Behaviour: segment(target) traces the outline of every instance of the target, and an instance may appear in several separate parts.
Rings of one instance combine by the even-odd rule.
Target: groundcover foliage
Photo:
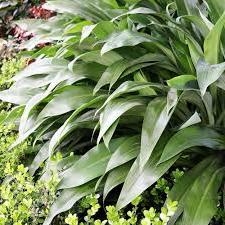
[[[82,0],[52,0],[45,3],[45,8],[59,13],[47,21],[32,19],[15,21],[16,24],[36,35],[22,45],[30,51],[25,53],[36,60],[12,78],[13,85],[0,93],[0,100],[17,105],[8,116],[12,119],[20,119],[18,138],[11,147],[11,149],[23,143],[27,138],[31,137],[37,153],[29,167],[30,174],[34,175],[45,162],[45,168],[42,176],[47,179],[51,170],[57,169],[60,180],[58,187],[61,193],[52,206],[44,225],[50,224],[53,218],[60,213],[68,210],[81,198],[97,190],[103,193],[104,200],[115,187],[123,183],[117,202],[117,208],[121,210],[152,185],[172,167],[180,166],[188,168],[188,172],[176,183],[168,195],[168,199],[179,202],[177,211],[170,219],[168,224],[197,225],[208,225],[217,211],[218,192],[224,182],[224,151],[225,147],[224,134],[225,119],[224,106],[225,89],[224,82],[224,45],[225,1],[199,0],[156,1],[152,0]],[[55,43],[38,50],[34,47],[44,42]],[[59,152],[62,156],[56,164],[51,161]]]

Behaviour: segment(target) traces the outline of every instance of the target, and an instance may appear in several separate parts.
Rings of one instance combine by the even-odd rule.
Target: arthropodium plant
[[[25,109],[20,119],[19,138],[15,143],[14,147],[32,134],[34,138],[34,144],[43,145],[30,167],[30,173],[34,174],[41,164],[46,160],[46,173],[51,167],[50,158],[59,150],[64,157],[58,167],[61,179],[58,189],[63,191],[52,207],[44,225],[50,224],[56,215],[71,208],[79,199],[98,189],[103,190],[104,200],[113,188],[124,183],[117,204],[119,209],[127,205],[155,182],[174,165],[185,165],[190,169],[169,193],[169,198],[179,202],[178,209],[169,224],[207,225],[216,211],[217,193],[223,181],[224,167],[224,127],[225,123],[224,110],[224,73],[225,67],[223,45],[223,30],[225,15],[224,11],[225,1],[200,1],[144,1],[135,0],[129,1],[100,0],[68,1],[50,0],[43,6],[50,10],[57,11],[58,15],[44,24],[42,20],[32,20],[17,22],[26,28],[37,35],[24,46],[31,49],[42,41],[59,41],[55,46],[48,46],[41,50],[32,52],[37,60],[13,78],[15,83],[10,89],[0,93],[0,99],[19,105],[11,114],[12,118],[17,110]]]

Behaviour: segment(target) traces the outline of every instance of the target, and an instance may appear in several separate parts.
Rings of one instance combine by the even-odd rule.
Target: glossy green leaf
[[[92,100],[94,98],[92,92],[93,94],[93,90],[91,87],[85,86],[68,86],[63,88],[63,92],[62,90],[60,94],[55,94],[54,98],[46,105],[39,115],[38,119],[40,120],[47,117],[63,114],[67,112],[71,111]]]
[[[110,160],[109,160],[104,174],[101,176],[96,185],[96,189],[98,187],[102,180],[108,172],[120,166],[125,164],[130,161],[134,159],[138,156],[140,149],[140,137],[138,136],[134,136],[132,137],[126,137],[123,142],[112,154]]]
[[[69,189],[65,189],[61,194],[56,200],[51,207],[48,215],[43,224],[44,225],[50,225],[55,216],[56,216],[61,213],[67,211],[72,208],[75,203],[83,197],[94,192],[94,182],[90,182],[92,183],[89,183],[79,187]]]
[[[180,130],[191,126],[201,122],[201,119],[198,113],[196,111],[183,125],[179,128]]]
[[[225,13],[223,13],[223,14],[212,29],[206,38],[204,42],[204,52],[205,60],[210,64],[215,64],[219,63],[219,57],[221,53],[220,53],[221,35],[224,27],[225,19]]]
[[[115,168],[120,165],[124,164],[129,161],[137,157],[139,153],[140,149],[140,137],[136,136],[132,137],[127,137],[126,139],[117,149],[112,155],[107,165],[106,172],[107,172]]]
[[[44,93],[38,94],[34,96],[27,102],[22,116],[21,117],[19,129],[19,134],[21,135],[26,132],[25,128],[30,115],[33,109],[52,93],[52,92],[56,87],[58,85],[64,81],[71,78],[72,76],[70,72],[68,71],[64,71],[56,74],[54,79],[48,87],[46,91]]]
[[[203,18],[202,19],[201,14],[200,12],[200,16],[192,15],[184,15],[180,17],[179,16],[179,21],[180,19],[182,23],[182,20],[189,21],[195,25],[197,29],[199,29],[203,37],[206,37],[208,34],[210,30]]]
[[[220,78],[220,77],[223,73],[225,69],[225,63],[211,65],[203,61],[199,61],[197,65],[197,78],[199,86],[201,93],[202,96],[204,96],[208,87]]]
[[[50,141],[48,152],[48,157],[50,157],[54,152],[54,151],[57,147],[66,137],[68,135],[73,131],[76,129],[79,129],[77,128],[82,127],[82,124],[95,123],[95,109],[94,111],[92,110],[85,113],[80,116],[76,116],[74,115],[78,115],[81,110],[79,109],[85,109],[84,105],[83,105],[71,115],[59,129],[55,132]]]
[[[153,42],[153,41],[152,37],[146,34],[142,33],[140,33],[128,30],[123,30],[125,31],[117,32],[113,33],[110,37],[106,39],[101,51],[101,54],[104,54],[111,50],[126,46],[133,46],[143,43]]]
[[[12,86],[12,88],[0,92],[0,100],[4,102],[7,102],[12,103],[18,105],[25,105],[29,100],[31,98],[37,94],[41,94],[43,92],[42,90],[38,88],[39,89],[31,89],[26,87],[24,88],[13,88]]]
[[[90,21],[84,21],[74,24],[72,24],[68,25],[65,29],[64,34],[68,34],[80,32],[82,31],[83,27],[90,25],[92,25],[92,22]]]
[[[155,90],[151,87],[150,86],[139,90],[139,93],[144,96],[156,96],[157,94]],[[136,72],[134,75],[134,81],[148,83],[148,79],[145,76],[145,75],[140,72]]]
[[[145,103],[143,100],[143,99],[136,98],[132,99],[124,99],[120,98],[122,99],[116,99],[107,104],[102,114],[101,113],[100,124],[100,130],[98,138],[98,143],[99,143],[101,139],[112,125],[113,125],[114,122],[126,112],[131,109],[138,106],[144,105]]]
[[[159,165],[156,165],[158,161],[164,145],[166,141],[161,141],[148,161],[143,168],[141,168],[140,161],[138,157],[132,166],[129,172],[124,184],[117,203],[117,208],[120,209],[124,207],[132,201],[143,192],[157,181],[174,163],[177,159],[179,157],[176,157],[166,162]]]
[[[187,44],[189,49],[192,61],[195,67],[196,67],[197,63],[198,63],[199,59],[203,58],[203,52],[201,46],[197,43],[198,42],[194,40],[196,39],[191,38],[187,38],[186,41]]]
[[[103,39],[107,37],[107,36],[115,31],[115,27],[113,23],[108,21],[102,21],[97,24],[93,25],[85,26],[83,29],[81,37],[80,42],[82,42],[87,38],[93,33],[97,36],[98,39]]]
[[[193,75],[181,75],[176,77],[175,77],[167,81],[167,84],[172,88],[174,88],[178,90],[191,89],[196,88],[196,77]]]
[[[190,189],[188,193],[188,197],[185,199],[183,217],[182,224],[199,225],[208,225],[214,215],[217,211],[218,198],[217,197],[218,192],[221,185],[224,174],[224,167],[219,167],[218,162],[213,165],[211,164],[201,175],[194,183]]]
[[[101,55],[100,50],[98,50],[94,51],[86,52],[78,56],[72,61],[69,63],[68,68],[71,70],[69,71],[73,71],[73,68],[74,64],[80,60],[82,60],[85,62],[95,62],[106,66],[110,66],[111,65],[117,61],[121,60],[122,58],[120,55],[113,51],[107,53],[103,55]]]
[[[114,121],[114,123],[108,130],[103,137],[103,140],[107,148],[108,147],[109,147],[110,140],[112,139],[113,135],[114,134],[119,123],[120,118],[119,120],[118,118],[115,123]]]
[[[104,72],[106,68],[105,66],[98,63],[92,62],[88,63],[76,63],[74,64],[72,69],[71,70],[73,71],[74,75],[81,77],[87,78],[91,80],[97,81],[103,73]]]
[[[116,0],[103,0],[103,2],[108,4],[112,6],[114,8],[119,8],[119,6]]]
[[[225,10],[225,1],[223,0],[206,0],[207,4],[208,4],[210,9],[209,13],[211,18],[212,18],[213,22],[216,23],[216,21],[220,19],[220,18],[223,14]]]
[[[111,191],[116,187],[124,182],[132,165],[132,163],[127,163],[125,164],[120,166],[116,168],[112,171],[111,171],[107,177],[106,181],[104,185],[103,199],[105,200],[107,196],[110,192]]]
[[[130,93],[138,91],[144,89],[148,87],[150,87],[158,89],[163,89],[163,86],[162,86],[158,84],[142,82],[132,81],[127,81],[123,83],[107,98],[107,99],[102,107],[102,108],[106,106],[109,102],[116,98],[117,98],[122,95],[128,93]]]
[[[168,195],[168,199],[179,202],[178,208],[174,215],[171,218],[168,223],[168,225],[172,225],[176,224],[177,219],[179,218],[182,213],[184,209],[185,203],[185,199],[189,197],[188,193],[190,189],[193,184],[202,174],[206,169],[218,163],[218,158],[217,160],[215,156],[209,156],[196,165],[195,167],[185,173],[178,181],[173,187],[171,191],[170,191]]]
[[[10,123],[8,124],[13,123],[19,118],[20,118],[24,110],[24,106],[22,104],[21,106],[17,106],[12,109],[7,113],[4,116],[3,111],[1,114],[3,115],[3,119],[2,117],[1,120],[0,124],[4,123],[5,124]]]
[[[176,0],[176,4],[178,9],[178,12],[180,16],[185,15],[196,15],[198,12],[197,5],[198,7],[198,1],[196,0]]]
[[[121,75],[125,70],[128,66],[128,60],[124,59],[122,59],[114,63],[106,69],[106,70],[102,75],[94,89],[94,93],[95,93],[100,90],[100,88],[107,84],[109,84],[113,77],[117,77],[121,76]]]
[[[155,11],[150,8],[142,7],[138,7],[140,8],[136,8],[129,11],[114,18],[113,17],[113,21],[120,19],[121,19],[121,17],[130,15],[141,14],[153,14],[157,12]]]
[[[67,13],[72,14],[76,16],[80,16],[88,20],[95,21],[106,20],[110,19],[109,14],[106,13],[105,10],[110,8],[110,5],[106,4],[105,4],[101,1],[97,0],[93,0],[92,2],[85,0],[81,2],[79,0],[75,0],[71,1],[70,0],[66,0],[62,3],[61,1],[57,0],[47,2],[44,6],[45,8],[51,10],[56,11],[60,13]]]
[[[153,151],[163,132],[169,121],[171,116],[171,112],[168,112],[168,107],[167,102],[165,98],[157,98],[152,101],[149,104],[146,110],[146,114],[145,114],[142,128],[141,143],[141,150],[139,160],[140,160],[139,165],[140,163],[141,168],[143,168],[149,159]],[[172,104],[174,103],[170,103],[168,104]]]
[[[124,59],[120,59],[122,60],[116,62],[106,69],[102,76],[99,80],[94,90],[94,94],[95,93],[102,87],[107,84],[110,84],[110,90],[112,87],[117,81],[120,77],[124,77],[146,66],[154,65],[155,62],[159,62],[166,59],[163,55],[149,53],[133,60]]]
[[[24,78],[21,79],[16,82],[11,86],[14,88],[18,88],[22,86],[24,87],[28,87],[37,88],[44,87],[50,84],[54,81],[56,77],[55,72],[54,74],[42,75],[37,75],[31,76]]]
[[[26,78],[34,75],[47,74],[53,73],[57,73],[61,70],[63,70],[67,68],[67,66],[68,62],[66,60],[62,59],[58,59],[44,58],[45,59],[40,59],[32,63],[27,67],[12,78],[14,80],[12,81],[17,81],[23,78]]]
[[[164,150],[159,162],[160,163],[164,162],[170,159],[179,154],[183,151],[189,148],[196,146],[202,146],[214,149],[220,150],[224,149],[225,145],[225,143],[223,140],[223,136],[218,133],[212,129],[209,128],[192,126],[181,130],[176,133],[168,142]]]
[[[48,158],[49,154],[48,155],[49,147],[49,142],[46,142],[38,152],[38,154],[37,154],[29,167],[29,173],[33,176],[36,171],[44,161]]]
[[[84,184],[104,174],[106,168],[109,160],[113,152],[124,142],[124,138],[119,138],[121,139],[116,139],[112,142],[110,144],[108,149],[103,143],[98,145],[92,149],[90,150],[79,159],[74,165],[64,172],[62,174],[62,178],[63,178],[59,186],[59,189],[62,189],[76,187]]]

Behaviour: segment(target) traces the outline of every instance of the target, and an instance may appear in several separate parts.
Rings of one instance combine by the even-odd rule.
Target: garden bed
[[[224,82],[225,61],[224,48],[225,1],[177,0],[50,0],[46,1],[0,1],[0,139],[0,225],[133,225],[225,225],[224,200],[225,101]]]

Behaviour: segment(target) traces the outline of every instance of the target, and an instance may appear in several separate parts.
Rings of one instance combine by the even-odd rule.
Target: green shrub
[[[5,177],[4,171],[8,162],[14,170],[21,162],[21,161],[25,159],[25,153],[27,152],[30,145],[29,141],[25,141],[13,149],[9,150],[11,145],[15,142],[18,136],[17,126],[9,121],[6,123],[4,123],[4,119],[10,111],[12,109],[13,105],[9,103],[1,102],[0,105],[0,115],[1,117],[0,126],[0,179]],[[0,89],[3,90],[9,88],[13,83],[8,81],[17,73],[23,69],[26,65],[26,59],[18,56],[11,59],[3,60],[1,67],[0,74]]]
[[[5,89],[10,87],[11,85],[11,83],[9,81],[14,75],[20,71],[26,66],[26,61],[28,61],[24,58],[19,57],[15,57],[11,59],[4,59],[1,66],[0,77],[0,85],[1,89]]]
[[[6,89],[10,87],[12,85],[12,81],[10,81],[15,74],[20,71],[26,66],[26,62],[25,58],[18,57],[20,56],[9,59],[4,59],[1,64],[0,75],[0,89],[1,91]],[[13,104],[4,102],[0,102],[0,113],[3,114],[7,112],[12,108]]]
[[[139,198],[132,202],[133,208],[125,214],[125,212],[120,212],[113,206],[106,206],[106,219],[102,221],[98,219],[96,221],[93,217],[99,211],[100,205],[97,200],[99,196],[88,196],[89,200],[88,201],[91,208],[87,210],[87,216],[84,218],[85,222],[79,222],[79,217],[75,214],[69,214],[65,220],[66,224],[71,225],[82,225],[86,224],[95,225],[103,225],[107,224],[118,225],[133,225],[137,224],[146,225],[166,225],[172,215],[173,216],[176,211],[177,207],[177,202],[173,202],[169,200],[166,204],[166,206],[162,208],[160,213],[157,213],[155,209],[152,207],[148,210],[144,210],[143,213],[142,219],[138,219],[137,211],[140,200]]]
[[[54,201],[56,197],[55,193],[58,182],[58,177],[54,176],[48,181],[40,181],[34,182],[32,177],[28,174],[28,168],[24,167],[23,165],[19,165],[17,169],[15,170],[11,167],[10,163],[7,163],[5,169],[5,175],[9,175],[0,186],[0,225],[7,225],[11,224],[18,225],[30,224],[37,225],[42,224],[45,218],[48,213],[49,208]]]
[[[17,137],[17,132],[15,129],[15,125],[10,124],[12,125],[1,125],[0,128],[0,179],[4,178],[5,174],[4,171],[6,167],[7,164],[10,164],[11,168],[15,169],[25,158],[25,154],[28,153],[28,148],[30,147],[30,143],[29,141],[25,141],[25,142],[10,150],[9,150],[11,145],[16,141]]]

